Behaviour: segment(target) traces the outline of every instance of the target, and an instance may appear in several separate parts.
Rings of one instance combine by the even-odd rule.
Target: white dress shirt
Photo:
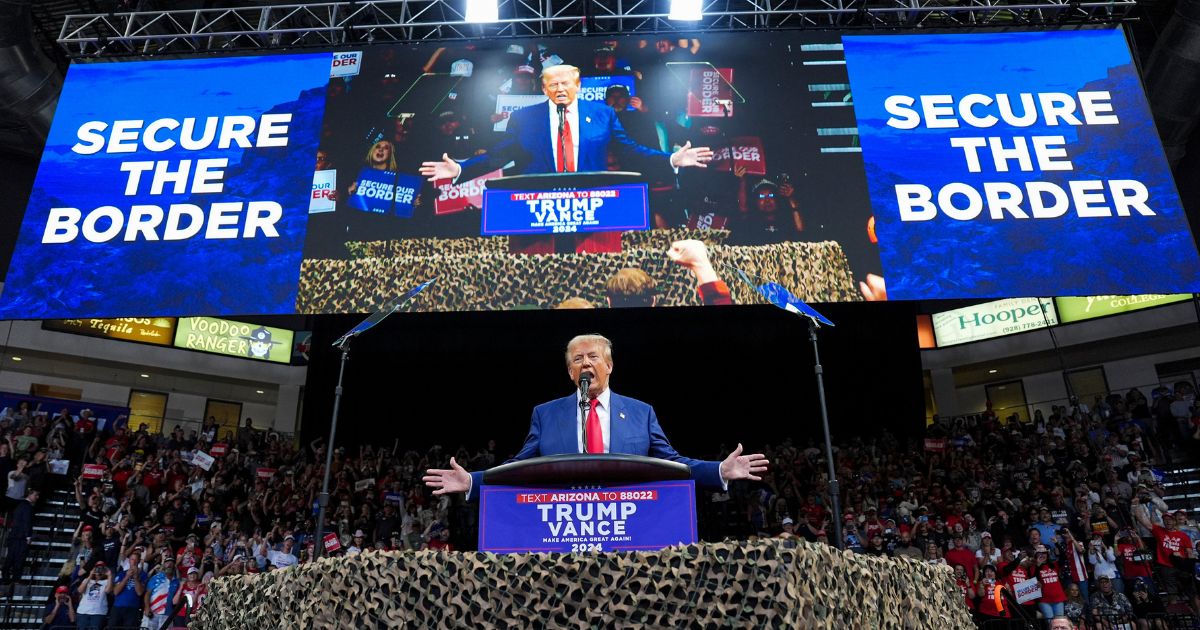
[[[600,404],[596,407],[603,439],[603,453],[611,453],[610,406],[610,390],[606,388],[597,398]],[[578,444],[580,453],[587,453],[585,431],[587,415],[581,410],[576,415],[577,419],[582,417],[582,421],[577,423],[576,427]],[[577,401],[583,397],[577,394]]]
[[[577,172],[579,168],[578,158],[579,154],[580,134],[581,128],[579,124],[578,99],[568,105],[566,111],[566,118],[570,128],[573,147],[573,164]],[[548,115],[554,164],[558,165],[559,143],[559,116],[557,106],[553,101],[549,102]]]

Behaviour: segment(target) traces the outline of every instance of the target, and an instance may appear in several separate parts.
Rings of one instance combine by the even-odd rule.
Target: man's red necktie
[[[574,144],[569,119],[565,119],[563,129],[560,139],[558,160],[557,167],[558,172],[575,172]]]
[[[603,437],[597,408],[600,401],[597,399],[591,399],[586,424],[586,441],[587,453],[604,453]]]

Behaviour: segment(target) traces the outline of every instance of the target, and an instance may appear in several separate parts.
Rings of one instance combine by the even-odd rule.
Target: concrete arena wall
[[[955,586],[950,568],[904,559],[876,558],[792,539],[767,539],[749,542],[702,543],[649,552],[502,555],[452,552],[370,552],[347,558],[333,558],[266,574],[223,577],[212,582],[210,592],[190,627],[199,630],[262,628],[496,628],[585,627],[646,628],[650,627],[856,629],[936,629],[973,627],[960,590]]]

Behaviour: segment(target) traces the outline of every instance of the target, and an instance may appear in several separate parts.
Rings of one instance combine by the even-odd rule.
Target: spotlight
[[[670,5],[668,19],[680,21],[698,21],[702,19],[703,13],[702,0],[670,0]]]
[[[150,378],[150,375],[145,373],[143,373],[139,375],[142,378]]]
[[[497,22],[499,18],[498,0],[466,0],[465,22],[474,23],[486,23]]]
[[[990,374],[994,374],[998,372],[998,370],[996,369],[991,369],[987,372]]]
[[[19,362],[23,360],[22,357],[17,356],[13,356],[12,359],[12,361],[17,362]]]

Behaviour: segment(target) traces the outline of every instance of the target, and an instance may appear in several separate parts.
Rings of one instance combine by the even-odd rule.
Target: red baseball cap
[[[106,563],[103,561],[97,561],[94,566],[97,567],[106,567]]]
[[[56,595],[57,594],[63,594],[69,592],[69,590],[67,586],[58,586],[55,590]]]
[[[90,525],[84,525],[81,531],[93,531],[93,527]]]

